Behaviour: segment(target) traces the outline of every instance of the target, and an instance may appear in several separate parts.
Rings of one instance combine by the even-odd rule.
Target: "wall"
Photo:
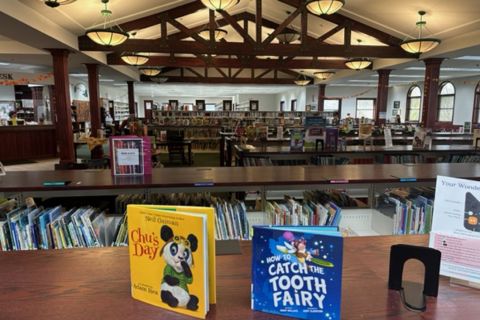
[[[276,103],[276,94],[239,94],[236,98],[237,104],[241,104],[242,110],[249,110],[249,100],[259,100],[259,111],[277,111],[279,108],[279,104]]]
[[[327,85],[326,87],[325,94],[327,98],[342,98],[342,112],[340,116],[341,118],[345,118],[347,115],[349,112],[353,118],[356,112],[356,102],[357,98],[377,98],[377,88],[370,86],[341,86]],[[306,104],[318,106],[318,86],[310,86],[307,90],[307,97]]]
[[[466,122],[471,122],[472,117],[474,98],[474,92],[477,84],[480,80],[479,76],[471,77],[455,79],[450,80],[454,84],[456,91],[453,125],[462,125]],[[408,91],[411,85],[407,85],[403,86],[396,86],[389,89],[389,97],[387,105],[387,115],[391,115],[394,101],[400,101],[401,113],[402,122],[405,118],[406,100]],[[424,91],[423,82],[418,82],[422,92],[422,100]],[[441,78],[441,83],[445,80]]]
[[[15,99],[15,93],[14,86],[0,86],[0,101],[14,101]]]
[[[290,110],[291,105],[291,101],[297,99],[297,111],[305,111],[305,107],[307,104],[306,95],[307,87],[297,87],[299,88],[292,89],[280,94],[275,95],[275,108],[272,109],[275,110],[280,111],[280,102],[285,101],[286,110]]]

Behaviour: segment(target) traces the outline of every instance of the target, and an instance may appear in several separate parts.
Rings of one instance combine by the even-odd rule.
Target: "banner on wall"
[[[50,72],[48,73],[33,74],[27,73],[0,73],[0,85],[3,86],[26,85],[31,84],[37,84],[50,85],[54,84],[53,73]]]

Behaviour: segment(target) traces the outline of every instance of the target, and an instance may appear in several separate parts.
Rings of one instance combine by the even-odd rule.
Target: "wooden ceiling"
[[[290,6],[291,10],[282,23],[276,23],[265,18],[261,14],[269,8],[262,8],[262,0],[255,0],[255,15],[246,11],[234,14],[223,11],[217,13],[221,18],[216,20],[214,11],[210,11],[208,23],[195,27],[188,27],[181,22],[181,18],[205,9],[203,3],[198,0],[147,16],[120,24],[121,28],[128,32],[137,32],[155,26],[159,28],[161,36],[154,39],[131,38],[118,47],[107,47],[95,44],[87,36],[79,36],[78,41],[80,50],[109,52],[107,60],[109,65],[120,65],[125,64],[120,57],[123,52],[149,53],[150,58],[146,66],[167,67],[162,76],[177,82],[248,83],[291,83],[299,74],[293,70],[333,70],[346,69],[344,63],[346,59],[357,57],[380,58],[416,58],[400,49],[399,44],[403,40],[338,13],[320,17],[334,25],[330,30],[319,36],[309,35],[308,24],[310,14],[300,0],[279,0],[279,2]],[[224,40],[217,42],[200,37],[198,33],[206,29],[212,34],[216,26],[227,27],[238,35],[239,41]],[[274,40],[277,35],[290,29],[292,22],[300,16],[300,41],[292,43],[279,43]],[[360,32],[376,39],[381,45],[363,45],[352,39],[352,32]],[[331,36],[343,32],[343,44],[333,44],[327,41]],[[273,31],[266,35],[263,28],[269,28]],[[173,27],[177,32],[166,32]],[[147,77],[141,78],[145,81],[151,80]]]

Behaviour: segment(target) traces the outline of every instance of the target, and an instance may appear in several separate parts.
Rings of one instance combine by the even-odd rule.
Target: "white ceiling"
[[[438,47],[442,49],[461,38],[478,31],[480,26],[480,11],[479,0],[456,0],[453,5],[452,0],[346,0],[346,4],[340,13],[402,39],[416,36],[415,23],[418,18],[417,11],[422,10],[427,11],[426,19],[428,29],[426,35],[441,38],[442,44]],[[49,8],[40,0],[9,0],[9,4],[17,2],[35,10],[41,18],[46,19],[77,36],[82,34],[88,29],[103,24],[99,11],[103,8],[100,0],[78,0],[72,4],[53,9]],[[109,7],[113,12],[113,22],[122,23],[164,11],[180,5],[187,4],[194,0],[110,0]],[[8,52],[7,48],[14,48],[6,43],[14,43],[4,34],[14,35],[13,30],[0,29],[0,63],[6,61],[14,64],[7,66],[0,65],[0,70],[23,68],[31,70],[52,68],[49,54],[25,54],[25,48],[18,52]],[[480,75],[479,61],[457,60],[453,58],[465,56],[480,56],[480,40],[477,46],[456,46],[454,50],[439,56],[451,58],[443,63],[441,77],[452,78]],[[395,62],[390,67],[394,69],[391,76],[391,84],[400,84],[423,79],[423,62],[415,61]],[[330,82],[340,84],[375,84],[377,78],[374,71],[351,72],[343,70]],[[263,17],[279,24],[287,17],[287,11],[293,11],[293,8],[276,0],[263,0]],[[309,15],[309,35],[317,37],[332,29],[335,25],[320,18]],[[188,27],[199,26],[208,22],[208,10],[200,10],[193,14],[180,18],[180,22]],[[70,59],[70,72],[85,73],[84,63],[86,58],[79,53]],[[230,13],[255,12],[255,0],[242,0]],[[121,73],[108,67],[102,67],[101,72],[105,78],[112,78],[123,84],[127,78]],[[160,26],[155,26],[138,31],[137,38],[155,38],[160,36]],[[377,40],[364,34],[352,33],[352,39],[362,39],[364,44],[379,45]],[[185,88],[198,87],[189,85],[168,84],[169,91],[176,87],[180,88],[175,93],[189,92]],[[326,40],[331,43],[342,43],[344,35],[342,31]],[[231,27],[227,26],[229,33],[227,41],[240,41],[240,37]],[[231,93],[230,86],[210,86],[202,86],[203,89],[216,91],[221,89]],[[289,27],[300,30],[300,18],[296,18]],[[39,49],[39,45],[35,39],[23,43]],[[259,86],[235,86],[243,90],[256,90]],[[282,86],[276,86],[271,88],[261,87],[261,91],[278,89],[284,90]],[[273,30],[263,27],[263,39]],[[250,33],[253,37],[255,31],[254,24],[249,23]],[[169,33],[177,32],[174,27],[169,26]],[[152,90],[150,84],[146,84],[147,91]],[[143,86],[137,86],[140,91]]]

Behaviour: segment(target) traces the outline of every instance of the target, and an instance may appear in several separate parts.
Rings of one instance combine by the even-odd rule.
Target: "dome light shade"
[[[150,79],[154,82],[160,83],[164,83],[168,81],[168,77],[154,77]]]
[[[139,71],[144,75],[149,76],[151,77],[156,76],[160,74],[161,70],[156,68],[140,68]]]
[[[108,29],[93,29],[86,32],[86,35],[93,41],[98,44],[106,46],[114,46],[119,45],[126,41],[129,37],[128,33],[124,32],[120,30],[116,30],[113,28]]]
[[[76,1],[77,0],[42,0],[45,4],[46,5],[53,8],[57,7],[61,5],[64,5],[72,3]]]
[[[239,0],[201,0],[204,5],[211,10],[221,10],[225,11],[233,7],[239,3]]]
[[[335,73],[336,72],[324,71],[322,72],[315,72],[314,74],[316,78],[323,81],[324,80],[326,80],[333,76]]]
[[[355,70],[360,70],[364,69],[368,67],[372,64],[372,61],[370,59],[364,58],[353,58],[355,59],[351,59],[345,62],[345,65],[349,68]]]
[[[311,80],[307,78],[303,72],[303,70],[299,75],[295,81],[294,79],[294,83],[299,86],[305,86],[309,84]]]
[[[134,53],[124,53],[121,55],[121,59],[126,63],[133,66],[144,65],[147,61],[148,63],[149,58],[148,56]]]
[[[316,15],[329,15],[334,13],[341,9],[345,4],[345,0],[308,0],[306,3],[306,7],[308,11]]]
[[[226,30],[220,28],[216,28],[214,31],[214,37],[215,41],[219,41],[223,39],[228,33]],[[211,30],[207,29],[200,32],[199,33],[200,36],[206,40],[210,40],[210,31]]]
[[[295,41],[297,41],[301,38],[300,34],[294,31],[290,31],[288,32],[283,32],[279,33],[276,37],[280,43],[291,43]]]
[[[419,54],[427,52],[433,49],[438,46],[441,42],[441,40],[433,38],[423,38],[423,30],[426,25],[426,21],[423,20],[423,16],[427,13],[424,11],[419,11],[420,20],[416,24],[418,31],[418,38],[415,39],[405,40],[400,44],[401,48],[407,52],[415,54]]]

